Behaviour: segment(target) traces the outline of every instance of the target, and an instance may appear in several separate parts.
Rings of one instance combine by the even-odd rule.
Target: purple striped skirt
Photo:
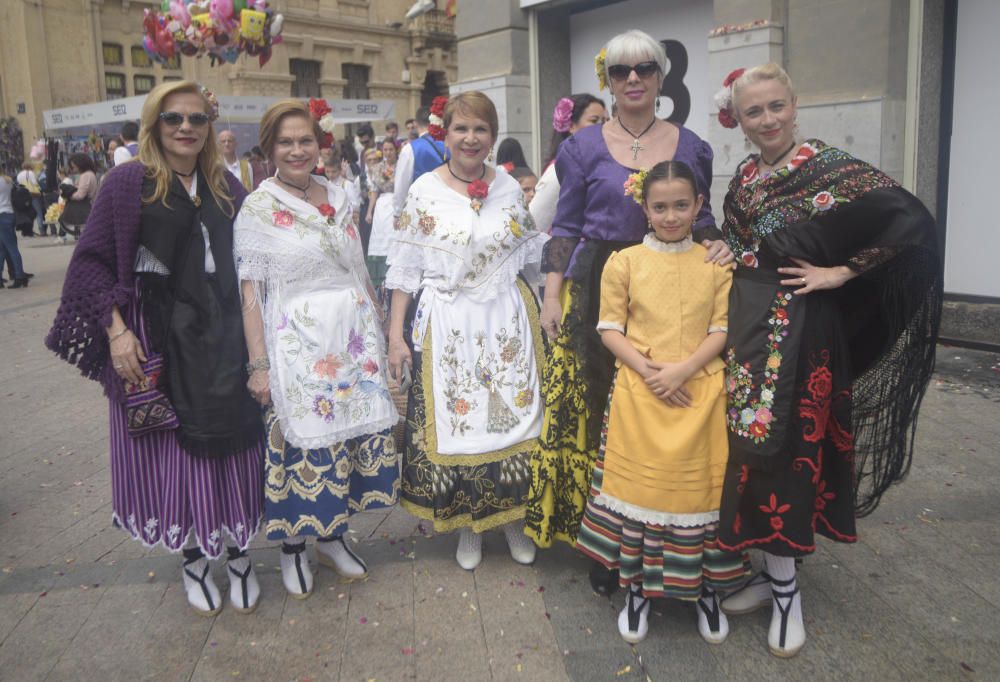
[[[181,447],[174,431],[158,431],[136,438],[128,436],[125,406],[110,402],[110,450],[114,523],[148,548],[161,545],[171,552],[180,552],[190,534],[208,557],[217,558],[228,543],[245,550],[257,532],[262,516],[264,500],[263,459],[262,446],[258,445],[236,455],[210,459],[193,457]]]

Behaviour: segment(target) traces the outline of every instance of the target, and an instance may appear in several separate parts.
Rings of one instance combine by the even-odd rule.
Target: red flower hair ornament
[[[433,139],[438,140],[444,140],[446,135],[443,118],[444,112],[449,100],[447,96],[439,96],[434,98],[430,107],[430,111],[428,132]]]
[[[325,99],[310,98],[309,103],[309,108],[311,116],[318,124],[324,134],[322,138],[318,141],[321,148],[330,148],[333,143],[333,131],[335,127],[335,122],[332,116],[332,110]]]
[[[718,117],[720,124],[724,127],[732,129],[738,127],[738,122],[734,116],[733,107],[733,83],[741,76],[745,73],[746,69],[742,68],[738,68],[730,72],[723,81],[723,86],[714,96],[714,102],[719,110]]]

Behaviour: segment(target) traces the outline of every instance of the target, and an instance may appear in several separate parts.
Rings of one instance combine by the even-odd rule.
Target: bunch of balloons
[[[190,57],[208,56],[213,64],[234,63],[242,53],[259,57],[260,66],[264,66],[271,58],[272,46],[281,42],[283,16],[268,7],[268,0],[163,0],[158,10],[144,9],[143,31],[144,35],[143,46],[150,58],[161,63],[179,54]]]

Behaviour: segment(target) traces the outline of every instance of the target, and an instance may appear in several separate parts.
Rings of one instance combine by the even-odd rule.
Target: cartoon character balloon
[[[242,53],[258,57],[262,67],[270,59],[273,45],[280,43],[284,18],[269,6],[269,0],[162,0],[158,9],[145,9],[143,23],[143,47],[152,59],[162,63],[179,53],[191,57],[210,56],[212,64],[234,63]]]

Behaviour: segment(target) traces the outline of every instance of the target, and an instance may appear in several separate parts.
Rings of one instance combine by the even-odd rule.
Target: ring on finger
[[[800,277],[800,284],[804,285],[806,284],[806,280],[803,276],[801,279]]]

